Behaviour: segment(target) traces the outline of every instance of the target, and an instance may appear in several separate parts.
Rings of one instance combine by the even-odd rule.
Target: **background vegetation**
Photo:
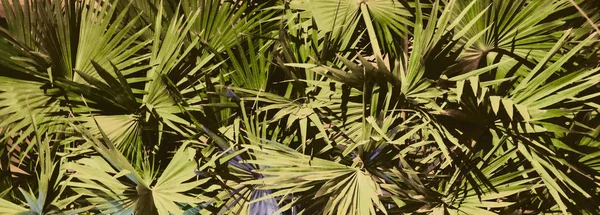
[[[2,0],[6,19],[0,33],[0,214],[422,214],[600,214],[600,80],[598,28],[593,24],[600,19],[600,7],[596,0],[235,0],[24,0]]]

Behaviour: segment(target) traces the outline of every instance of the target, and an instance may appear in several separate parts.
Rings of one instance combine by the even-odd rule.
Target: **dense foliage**
[[[413,214],[600,214],[600,91],[599,30],[592,24],[600,20],[600,8],[596,0],[253,0],[13,0],[2,0],[6,18],[0,34],[0,214]]]

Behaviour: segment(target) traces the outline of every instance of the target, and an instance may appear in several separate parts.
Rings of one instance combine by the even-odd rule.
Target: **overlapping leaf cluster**
[[[600,214],[600,85],[599,36],[592,24],[600,20],[600,8],[594,0],[235,0],[132,0],[1,0],[6,16],[0,33],[0,214],[477,214]]]

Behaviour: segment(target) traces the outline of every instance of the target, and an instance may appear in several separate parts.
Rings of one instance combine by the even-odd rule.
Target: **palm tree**
[[[235,0],[131,1],[115,0],[2,0],[6,23],[0,30],[0,167],[0,214],[415,214],[600,214],[600,97],[597,24],[600,20],[600,9],[594,0],[290,0],[281,1]]]

